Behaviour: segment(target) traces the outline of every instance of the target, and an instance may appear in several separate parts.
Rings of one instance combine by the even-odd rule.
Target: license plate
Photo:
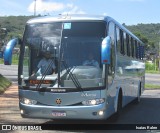
[[[66,116],[66,112],[57,112],[53,111],[52,114],[52,116],[61,117],[65,117]]]

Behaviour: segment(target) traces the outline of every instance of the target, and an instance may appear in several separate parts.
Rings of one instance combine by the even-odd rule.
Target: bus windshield
[[[53,88],[71,88],[73,89],[79,87],[84,88],[82,89],[89,88],[94,88],[104,86],[105,78],[105,68],[100,62],[101,57],[100,53],[102,40],[104,39],[106,30],[104,22],[96,21],[98,22],[64,22],[42,23],[28,24],[25,31],[24,38],[24,46],[25,48],[23,62],[23,84],[26,86],[30,86],[34,87],[40,84],[42,87]]]

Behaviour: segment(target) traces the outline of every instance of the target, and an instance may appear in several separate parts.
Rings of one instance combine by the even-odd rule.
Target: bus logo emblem
[[[57,104],[61,104],[61,102],[62,102],[60,98],[57,98],[56,101]]]

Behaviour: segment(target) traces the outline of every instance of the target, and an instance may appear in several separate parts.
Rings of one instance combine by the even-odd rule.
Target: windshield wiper
[[[83,91],[83,90],[80,83],[75,75],[73,75],[72,71],[71,73],[71,68],[70,70],[66,62],[67,61],[62,60],[64,61],[62,61],[67,73],[71,78],[73,82],[76,87],[77,88],[81,91]]]

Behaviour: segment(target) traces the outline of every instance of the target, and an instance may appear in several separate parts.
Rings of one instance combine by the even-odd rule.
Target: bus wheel
[[[135,100],[136,105],[137,104],[140,103],[141,98],[140,100],[141,92],[141,86],[138,92],[137,97]]]
[[[118,97],[117,111],[114,115],[113,115],[111,120],[113,121],[117,121],[118,117],[119,118],[122,108],[122,93],[120,93]]]
[[[122,95],[121,92],[118,98],[117,113],[118,115],[118,118],[120,114],[122,109]]]

